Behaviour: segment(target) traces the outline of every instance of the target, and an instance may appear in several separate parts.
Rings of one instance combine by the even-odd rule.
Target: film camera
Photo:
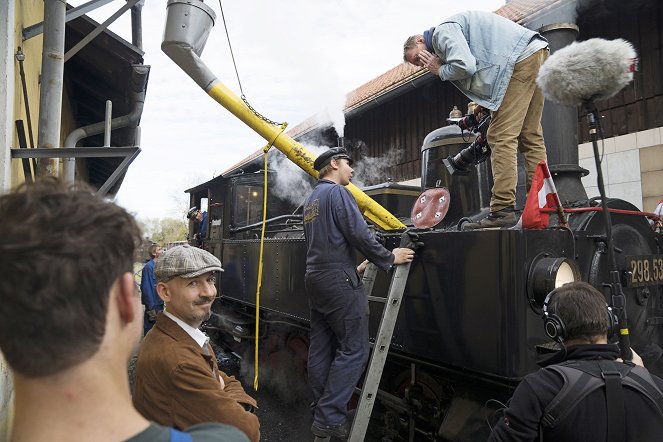
[[[456,124],[464,131],[466,130],[477,134],[476,139],[467,147],[454,156],[450,156],[442,160],[450,174],[468,175],[470,167],[481,163],[487,160],[491,153],[491,149],[487,142],[487,131],[490,124],[491,118],[489,111],[479,106],[474,112],[460,119],[452,118],[446,120],[452,124]]]

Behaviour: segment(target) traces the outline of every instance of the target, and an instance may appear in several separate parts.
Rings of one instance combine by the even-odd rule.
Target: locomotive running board
[[[374,405],[396,322],[410,269],[411,262],[395,266],[387,298],[374,297],[370,296],[377,272],[377,267],[373,264],[369,264],[365,270],[364,279],[365,290],[371,301],[385,302],[385,306],[378,330],[361,393],[360,399],[348,438],[348,442],[362,442],[365,436],[372,411]]]

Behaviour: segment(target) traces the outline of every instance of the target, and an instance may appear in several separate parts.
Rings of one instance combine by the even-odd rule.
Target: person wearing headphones
[[[493,429],[488,441],[517,441],[650,442],[659,441],[663,432],[663,380],[647,371],[634,351],[634,362],[621,362],[619,346],[609,343],[610,336],[618,329],[618,322],[600,291],[586,282],[572,282],[555,289],[547,296],[543,307],[544,325],[547,335],[559,343],[563,348],[543,363],[544,368],[527,376],[521,381]]]

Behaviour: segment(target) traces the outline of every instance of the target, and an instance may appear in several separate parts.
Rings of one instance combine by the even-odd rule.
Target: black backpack
[[[545,408],[539,431],[541,441],[544,428],[552,429],[569,415],[575,407],[579,403],[589,394],[605,385],[608,427],[607,432],[609,442],[623,442],[625,438],[625,421],[623,388],[630,388],[637,391],[652,402],[659,415],[663,418],[663,394],[645,368],[631,364],[626,364],[608,360],[573,360],[546,367],[545,370],[551,370],[561,375],[564,380],[564,384],[559,392]]]

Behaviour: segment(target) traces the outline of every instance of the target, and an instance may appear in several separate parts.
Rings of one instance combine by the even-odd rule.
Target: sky
[[[434,26],[450,15],[467,9],[494,11],[504,4],[503,0],[452,1],[354,0],[286,0],[279,2],[260,0],[226,0],[221,3],[244,94],[253,107],[271,120],[288,123],[290,129],[312,116],[326,110],[332,115],[339,116],[346,94],[394,67],[402,61],[402,45],[407,37]],[[144,220],[151,218],[182,217],[189,202],[185,190],[213,178],[265,145],[263,139],[206,94],[159,49],[166,15],[166,0],[146,0],[142,11],[144,60],[151,68],[144,111],[141,120],[141,152],[129,168],[116,199],[117,203]],[[218,0],[206,0],[206,4],[216,12],[217,18],[201,57],[219,80],[239,96],[240,90],[232,62]],[[88,14],[101,23],[124,4],[123,0],[116,0]],[[130,14],[126,13],[111,26],[111,30],[131,42]],[[88,0],[68,0],[71,5],[78,6]]]

